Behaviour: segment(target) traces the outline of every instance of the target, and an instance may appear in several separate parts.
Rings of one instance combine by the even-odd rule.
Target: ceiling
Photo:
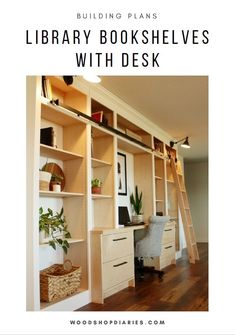
[[[184,149],[179,146],[179,153],[183,156],[186,161],[202,161],[208,158],[208,76],[102,76],[101,85],[141,113],[173,137],[171,139],[181,139],[189,135],[190,149]]]

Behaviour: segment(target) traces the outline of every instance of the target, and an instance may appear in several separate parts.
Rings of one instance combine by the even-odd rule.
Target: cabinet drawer
[[[130,232],[124,232],[124,233],[108,235],[103,236],[102,239],[103,261],[104,262],[110,261],[124,256],[129,255],[134,253],[133,246],[133,234]]]
[[[134,266],[133,255],[129,256],[128,256],[117,259],[103,264],[103,275],[102,273],[103,281],[103,289],[104,291],[126,280],[128,280],[134,277]]]
[[[171,224],[172,225],[167,225],[164,229],[162,240],[162,245],[164,245],[175,240],[175,226]]]
[[[175,259],[175,247],[173,243],[169,243],[162,246],[162,250],[161,255],[159,258],[160,264],[160,268],[162,268],[167,266],[171,264]]]

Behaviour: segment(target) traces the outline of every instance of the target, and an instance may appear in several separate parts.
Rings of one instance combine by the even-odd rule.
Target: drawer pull
[[[127,239],[127,237],[123,237],[121,238],[113,239],[113,241],[118,241]]]
[[[112,266],[114,267],[118,267],[122,265],[129,263],[125,261],[123,262]]]
[[[165,247],[165,249],[168,249],[173,247],[171,246],[167,246],[169,247]]]
[[[165,229],[165,231],[171,231],[173,229]]]

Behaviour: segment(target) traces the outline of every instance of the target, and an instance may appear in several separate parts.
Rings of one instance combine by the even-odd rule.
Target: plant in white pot
[[[135,215],[132,215],[132,222],[136,223],[140,223],[143,222],[143,218],[142,207],[143,206],[142,199],[142,193],[141,191],[139,195],[138,186],[135,186],[135,195],[132,193],[130,196],[130,201],[133,209],[135,213]]]
[[[54,173],[53,172],[51,177],[50,184],[50,190],[52,191],[61,192],[61,185],[63,178],[63,177],[58,175]]]
[[[68,248],[70,247],[67,238],[70,238],[71,236],[70,232],[68,231],[65,218],[63,214],[63,206],[60,212],[53,213],[52,209],[48,208],[48,211],[44,214],[42,206],[39,209],[39,227],[40,243],[48,243],[52,248],[56,250],[56,246],[61,246],[64,251],[67,255]]]

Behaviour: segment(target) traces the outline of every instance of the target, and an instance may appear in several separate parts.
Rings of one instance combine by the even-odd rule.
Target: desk
[[[134,262],[134,231],[144,230],[145,225],[122,227],[115,229],[106,229],[98,228],[91,231],[91,282],[92,302],[103,303],[105,298],[129,286],[135,287]]]

